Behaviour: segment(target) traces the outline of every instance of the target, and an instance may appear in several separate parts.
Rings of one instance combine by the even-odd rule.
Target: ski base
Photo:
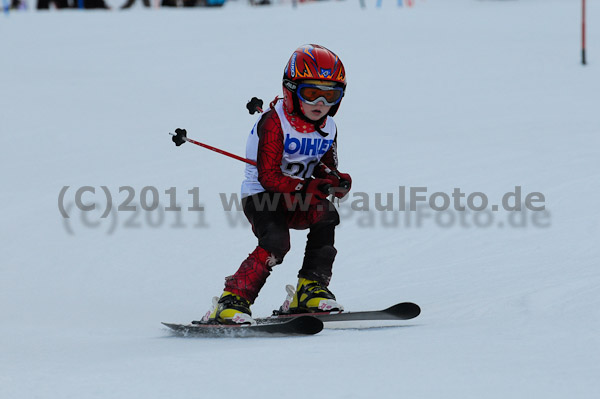
[[[272,323],[267,323],[252,325],[229,325],[197,322],[192,324],[182,325],[184,324],[162,323],[176,333],[183,336],[218,337],[254,337],[277,336],[304,335],[313,335],[319,333],[323,328],[323,321],[309,315],[303,315],[301,316],[292,318]]]

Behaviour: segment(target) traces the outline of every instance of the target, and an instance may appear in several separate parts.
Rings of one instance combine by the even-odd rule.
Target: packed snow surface
[[[580,1],[552,0],[484,1],[417,0],[411,8],[367,0],[365,10],[354,0],[252,8],[236,1],[217,9],[143,9],[138,3],[132,11],[15,12],[0,18],[1,189],[0,194],[0,398],[145,398],[220,397],[359,398],[600,398],[600,213],[598,205],[600,172],[600,26],[600,1],[588,1],[588,66],[580,65]],[[249,115],[244,105],[254,95],[268,102],[281,93],[282,70],[293,50],[303,43],[319,43],[335,51],[345,63],[349,86],[337,116],[340,169],[353,175],[353,195],[338,208],[343,219],[336,236],[337,255],[331,289],[348,310],[379,309],[405,300],[419,303],[423,312],[417,319],[380,329],[326,330],[312,337],[232,339],[190,339],[174,337],[160,322],[187,322],[202,316],[223,284],[257,243],[240,212],[225,212],[222,198],[231,199],[239,190],[245,164],[190,144],[175,148],[168,133],[186,127],[189,137],[243,156],[246,138],[257,117]],[[461,189],[463,206],[471,193],[484,193],[490,201],[486,211],[438,211],[426,206],[412,212],[399,210],[401,188],[427,187],[427,196]],[[306,231],[292,234],[292,250],[274,271],[253,307],[254,315],[267,315],[283,301],[285,284],[294,283],[302,258]],[[533,192],[544,210],[505,212],[501,197],[519,186],[522,198]],[[375,201],[384,202],[391,195],[394,211],[377,210]],[[109,192],[114,207],[103,217]],[[476,207],[482,202],[479,194],[470,198]],[[95,203],[96,210],[79,209]],[[179,212],[164,209],[180,205]]]

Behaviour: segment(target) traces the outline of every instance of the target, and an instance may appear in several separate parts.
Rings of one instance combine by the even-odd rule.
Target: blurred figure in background
[[[43,0],[38,0],[37,9],[50,9],[50,4],[54,4],[57,9],[72,8],[95,9],[109,9],[111,8],[102,0]]]
[[[38,0],[37,4],[37,8],[38,10],[43,9],[49,9],[52,2],[57,9],[69,8],[68,0]]]
[[[126,9],[131,7],[136,1],[137,0],[128,0],[122,7],[121,5],[121,9]],[[150,0],[142,0],[143,5],[146,7],[151,7],[151,3]]]
[[[23,10],[27,9],[27,5],[26,0],[12,0],[10,3],[10,9],[15,10],[19,10],[17,9]]]
[[[74,6],[75,8],[80,7],[78,8],[91,9],[112,9],[103,1],[105,0],[73,0]],[[84,4],[82,8],[80,4]]]
[[[198,0],[162,0],[161,5],[163,7],[176,7],[180,6],[187,7],[195,7]]]
[[[219,7],[223,6],[226,0],[162,0],[161,6],[166,7],[181,7],[179,6],[188,7]]]

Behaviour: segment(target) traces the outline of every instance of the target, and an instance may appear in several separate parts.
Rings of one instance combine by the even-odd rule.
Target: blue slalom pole
[[[80,9],[84,9],[84,0],[79,0],[77,2],[79,10]]]
[[[9,14],[10,6],[9,0],[3,0],[3,10],[6,16],[7,15]]]

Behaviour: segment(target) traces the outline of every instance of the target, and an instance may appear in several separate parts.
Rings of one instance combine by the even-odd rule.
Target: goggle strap
[[[283,82],[284,86],[289,90],[293,92],[294,92],[298,89],[296,88],[298,87],[296,83],[290,80],[286,79],[284,79]]]

